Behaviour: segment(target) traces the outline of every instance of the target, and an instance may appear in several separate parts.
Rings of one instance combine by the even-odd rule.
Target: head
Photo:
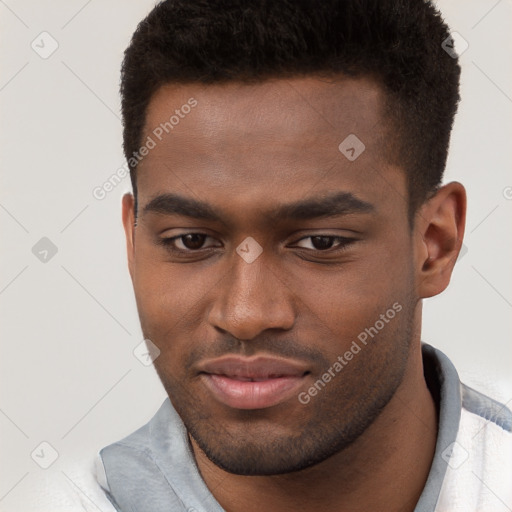
[[[134,195],[123,198],[123,217],[127,238],[129,262],[143,333],[162,351],[154,364],[168,394],[194,440],[214,463],[231,472],[242,474],[276,474],[300,470],[321,461],[353,443],[373,423],[403,383],[418,355],[422,298],[440,293],[447,285],[463,236],[465,202],[462,185],[440,186],[447,155],[450,133],[458,100],[459,65],[440,46],[450,33],[431,3],[414,0],[369,2],[353,1],[182,1],[161,2],[140,24],[124,57],[121,85],[125,152],[130,166]],[[212,366],[229,355],[252,361],[265,356],[290,363],[297,373],[279,402],[246,408],[234,400],[222,401],[212,387]]]

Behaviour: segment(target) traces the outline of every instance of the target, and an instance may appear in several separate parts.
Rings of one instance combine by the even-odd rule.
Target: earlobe
[[[134,199],[133,195],[127,192],[122,199],[122,220],[125,233],[128,262],[128,266],[131,278],[133,279],[134,273],[135,243],[134,236],[135,238],[135,222]]]
[[[461,247],[464,234],[466,210],[466,193],[464,188],[459,182],[452,182],[438,189],[436,194],[423,205],[417,215],[416,232],[416,266],[418,274],[419,298],[425,298],[434,296],[445,290],[449,283],[454,266]]]

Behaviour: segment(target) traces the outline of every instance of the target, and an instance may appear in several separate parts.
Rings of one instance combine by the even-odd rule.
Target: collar
[[[422,351],[425,379],[436,404],[438,412],[438,431],[435,451],[430,471],[424,489],[416,506],[415,512],[434,512],[438,500],[450,457],[459,428],[462,404],[460,379],[454,366],[444,353],[425,343],[422,343]]]

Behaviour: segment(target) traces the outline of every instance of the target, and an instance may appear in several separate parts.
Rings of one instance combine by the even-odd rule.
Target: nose
[[[232,266],[228,274],[221,281],[212,307],[209,313],[210,324],[230,334],[240,340],[251,340],[267,329],[277,329],[288,330],[292,328],[295,320],[295,313],[290,289],[285,285],[284,278],[280,278],[277,270],[269,266],[262,255],[250,264],[234,253],[232,259]]]

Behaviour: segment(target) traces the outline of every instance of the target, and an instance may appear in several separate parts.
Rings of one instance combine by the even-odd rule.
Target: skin
[[[384,115],[384,92],[369,78],[327,80],[312,76],[268,81],[259,84],[169,85],[157,90],[148,107],[144,139],[192,96],[199,104],[139,163],[137,223],[133,198],[129,193],[122,199],[129,265],[143,333],[162,351],[154,363],[160,379],[187,428],[198,469],[216,499],[227,512],[278,511],[413,511],[425,483],[434,453],[437,431],[436,407],[424,380],[420,346],[421,299],[441,293],[447,286],[463,239],[466,203],[464,186],[454,182],[441,187],[417,212],[412,230],[408,223],[407,183],[404,170],[385,152],[392,133]],[[281,356],[298,361],[309,369],[300,391],[307,391],[359,336],[397,302],[402,308],[307,405],[295,396],[267,409],[239,410],[216,401],[197,370],[203,360],[228,354]],[[320,199],[340,191],[372,205],[370,211],[345,211],[338,215],[303,219],[268,216],[276,207],[309,199]],[[220,220],[208,220],[170,212],[170,208],[146,209],[157,196],[171,193],[207,204]],[[352,132],[366,145],[358,159],[350,162],[337,147]],[[234,250],[248,237],[254,238],[264,250],[256,260],[248,264]],[[208,236],[175,241],[175,248],[189,252],[177,254],[157,241],[192,232]]]

